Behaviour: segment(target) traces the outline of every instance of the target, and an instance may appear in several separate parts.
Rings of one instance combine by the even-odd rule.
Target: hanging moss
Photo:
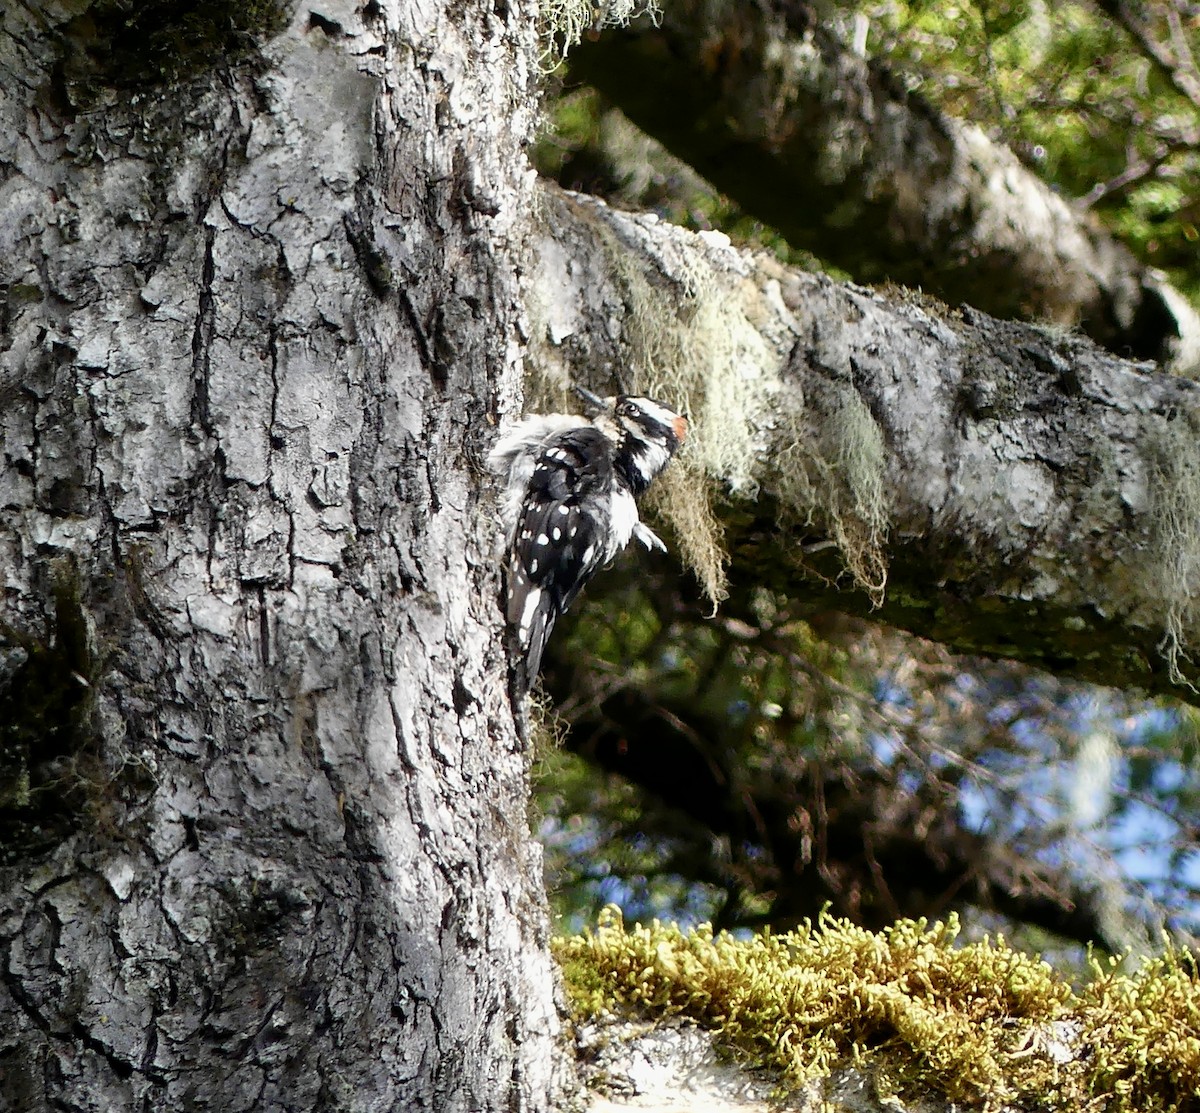
[[[782,519],[787,523],[819,524],[835,543],[846,569],[876,607],[883,603],[888,571],[885,545],[891,512],[884,481],[887,456],[881,429],[851,382],[833,378],[813,379],[808,397],[802,397],[797,385],[786,402],[777,402],[776,421],[786,433],[778,439],[785,446],[774,461]]]
[[[690,416],[689,436],[677,460],[646,494],[645,506],[669,531],[672,543],[714,606],[726,597],[729,536],[735,532],[739,504],[772,502],[778,511],[768,530],[777,534],[780,517],[786,526],[812,526],[833,541],[838,559],[829,579],[851,579],[877,607],[883,600],[888,571],[885,547],[891,511],[884,480],[887,457],[882,431],[845,370],[841,375],[828,369],[824,381],[807,383],[808,397],[797,382],[782,383],[778,357],[761,324],[774,310],[747,293],[746,283],[697,252],[674,253],[667,244],[656,261],[647,265],[644,251],[630,249],[617,230],[585,205],[574,205],[571,219],[587,221],[604,253],[604,269],[620,299],[623,347],[622,370],[613,386],[663,399]],[[564,377],[547,374],[526,399],[531,409],[569,407]],[[550,327],[534,327],[535,363],[551,369],[562,365],[562,357],[547,340]],[[794,565],[798,549],[789,533],[791,551],[783,566]],[[533,302],[533,317],[553,310]]]
[[[1152,533],[1141,575],[1160,597],[1167,615],[1166,626],[1160,648],[1167,660],[1172,682],[1194,688],[1180,670],[1180,659],[1189,657],[1187,631],[1194,628],[1200,616],[1200,601],[1197,597],[1197,576],[1200,572],[1200,456],[1195,441],[1200,428],[1200,419],[1193,412],[1174,412],[1164,421],[1148,422],[1145,443],[1152,498]]]
[[[620,1006],[657,1017],[684,1016],[715,1032],[719,1043],[753,1065],[774,1069],[791,1088],[852,1063],[870,1069],[883,1092],[943,1095],[952,1102],[1053,1110],[1178,1111],[1191,1108],[1200,1087],[1200,977],[1193,957],[1172,952],[1134,975],[1124,975],[1116,964],[1097,971],[1095,982],[1077,993],[1044,962],[1008,947],[1002,938],[955,947],[958,923],[901,922],[877,934],[832,917],[785,934],[738,939],[703,926],[686,933],[671,925],[626,928],[617,909],[607,909],[596,929],[554,944],[578,1015],[591,1017]]]
[[[660,14],[658,0],[607,0],[601,5],[592,0],[542,0],[537,6],[539,35],[543,50],[542,62],[547,71],[553,70],[583,38],[585,34],[593,35],[603,27],[622,27],[639,16],[646,15],[657,24]]]

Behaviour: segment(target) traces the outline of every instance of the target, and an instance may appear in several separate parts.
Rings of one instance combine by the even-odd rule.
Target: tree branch
[[[792,243],[867,281],[889,280],[930,291],[954,304],[970,304],[999,317],[1049,320],[1079,327],[1113,350],[1169,363],[1185,374],[1200,370],[1200,319],[1185,299],[1089,218],[1072,207],[977,128],[942,115],[898,84],[881,66],[866,62],[794,10],[788,19],[771,0],[727,6],[718,22],[699,0],[667,5],[661,26],[611,34],[572,53],[572,73],[595,85],[637,123],[751,213],[776,228]]]
[[[715,597],[725,588],[720,554],[728,554],[733,579],[782,586],[795,598],[877,617],[964,651],[1010,657],[1068,675],[1188,696],[1198,672],[1185,650],[1200,643],[1200,386],[1123,361],[1072,335],[955,311],[908,293],[871,291],[784,268],[772,259],[741,254],[718,234],[692,234],[649,217],[620,213],[599,202],[549,189],[544,200],[545,233],[533,244],[531,360],[547,393],[574,375],[604,387],[616,376],[686,407],[694,422],[688,450],[662,480],[656,511],[674,531],[677,547]]]

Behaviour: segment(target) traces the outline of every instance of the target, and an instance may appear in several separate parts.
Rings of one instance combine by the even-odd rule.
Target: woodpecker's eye
[[[631,401],[623,401],[617,406],[616,410],[617,416],[635,416],[639,412],[637,407]]]

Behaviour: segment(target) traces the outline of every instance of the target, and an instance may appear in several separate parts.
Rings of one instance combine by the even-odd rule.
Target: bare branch
[[[1142,157],[1131,144],[1126,153],[1127,161],[1124,169],[1106,181],[1096,183],[1091,190],[1076,202],[1076,206],[1081,209],[1089,209],[1101,201],[1126,191],[1156,174],[1175,151],[1163,146],[1157,157],[1150,159]]]

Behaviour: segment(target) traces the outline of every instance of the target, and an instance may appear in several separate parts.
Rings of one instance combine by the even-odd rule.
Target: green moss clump
[[[1094,1058],[1089,1081],[1093,1093],[1116,1096],[1110,1108],[1136,1110],[1181,1110],[1194,1108],[1200,1096],[1200,972],[1195,955],[1172,951],[1145,966],[1136,977],[1123,976],[1114,964],[1083,991],[1082,1000],[1088,1023],[1082,1036],[1092,1046]]]
[[[831,917],[789,933],[739,940],[702,926],[688,933],[662,924],[626,929],[616,909],[608,909],[596,929],[555,943],[576,1010],[589,1018],[619,1005],[659,1016],[685,1016],[717,1032],[718,1042],[758,1065],[778,1070],[787,1085],[797,1086],[853,1061],[871,1068],[882,1089],[908,1093],[940,1093],[951,1101],[1025,1106],[1056,1110],[1172,1111],[1185,1109],[1200,1090],[1200,987],[1194,960],[1174,954],[1130,977],[1112,968],[1078,995],[1044,962],[1008,947],[1002,939],[954,947],[959,924],[903,921],[878,934]]]

